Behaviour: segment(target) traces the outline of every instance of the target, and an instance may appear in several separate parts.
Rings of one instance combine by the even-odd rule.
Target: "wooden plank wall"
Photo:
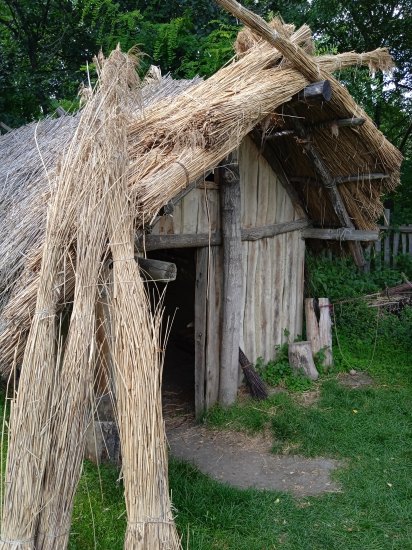
[[[243,306],[243,331],[241,343],[246,354],[252,362],[261,356],[266,360],[273,358],[275,345],[286,341],[284,330],[288,330],[292,339],[302,332],[303,304],[304,264],[305,245],[299,230],[253,242],[242,242],[243,262],[243,294],[241,298]],[[242,144],[239,153],[242,211],[242,228],[262,226],[296,220],[300,217],[294,210],[292,203],[270,167],[251,140],[246,138]],[[220,230],[219,193],[216,189],[194,189],[177,204],[172,215],[163,217],[154,227],[153,234],[205,233]],[[208,299],[207,314],[209,318],[208,330],[212,331],[206,343],[206,365],[217,364],[217,346],[219,322],[212,326],[210,318],[214,309],[220,316],[221,274],[220,246],[215,248],[209,263]],[[216,374],[211,366],[207,378],[214,381],[206,384],[206,400],[210,406],[215,400],[216,390]]]
[[[174,211],[172,215],[163,216],[155,225],[152,232],[154,234],[177,234],[206,233],[220,230],[219,193],[217,189],[193,189],[174,207]]]
[[[284,329],[288,330],[292,339],[302,332],[303,306],[304,264],[305,245],[299,230],[254,242],[243,242],[243,339],[242,343],[246,354],[250,360],[255,361],[260,355],[266,360],[273,358],[275,345],[285,341]],[[242,203],[242,227],[251,227],[293,221],[299,217],[295,212],[291,201],[270,167],[251,140],[246,138],[241,146],[239,155]]]

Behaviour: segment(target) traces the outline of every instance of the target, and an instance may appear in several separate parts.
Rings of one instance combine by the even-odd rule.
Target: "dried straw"
[[[84,435],[90,419],[90,398],[93,388],[95,349],[95,308],[98,278],[108,232],[109,204],[113,204],[119,173],[118,143],[125,140],[126,121],[121,122],[119,109],[136,80],[135,68],[119,51],[115,51],[101,72],[101,87],[85,108],[75,135],[62,166],[55,199],[49,213],[37,297],[37,311],[32,323],[24,356],[22,374],[16,399],[11,410],[9,450],[0,548],[66,548],[68,539],[74,493],[79,479],[84,451]],[[56,319],[59,286],[64,284],[64,268],[70,248],[76,241],[75,287],[73,307],[67,339],[63,349],[55,343],[60,338]]]

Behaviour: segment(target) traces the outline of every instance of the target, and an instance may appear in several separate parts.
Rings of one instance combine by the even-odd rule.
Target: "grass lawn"
[[[292,452],[311,457],[318,456],[339,458],[344,466],[334,473],[343,491],[299,499],[285,493],[233,489],[211,480],[188,465],[172,460],[170,464],[170,486],[184,548],[195,550],[266,550],[273,549],[296,550],[412,550],[412,358],[410,340],[403,346],[393,340],[388,331],[372,345],[347,328],[341,332],[340,351],[336,350],[337,370],[349,367],[367,369],[375,379],[375,386],[361,389],[345,388],[338,382],[336,372],[322,377],[318,385],[320,394],[318,401],[308,407],[299,405],[293,394],[278,394],[263,402],[245,400],[226,410],[215,407],[204,420],[213,427],[252,432],[268,429],[273,435],[273,450],[278,453]],[[122,550],[126,516],[121,485],[118,481],[118,472],[110,467],[97,468],[86,462],[76,498],[69,549],[74,550]],[[405,333],[410,333],[411,323]]]
[[[208,416],[208,422],[223,429],[227,426],[255,431],[269,425],[274,434],[274,448],[277,453],[292,447],[305,456],[328,456],[342,458],[345,466],[335,473],[342,487],[341,493],[297,499],[287,494],[229,488],[211,480],[188,465],[173,461],[170,465],[170,483],[177,514],[177,522],[186,547],[193,549],[227,549],[262,550],[278,548],[296,550],[362,549],[366,550],[393,549],[405,550],[412,549],[412,395],[409,387],[378,386],[366,389],[347,389],[331,379],[322,384],[320,401],[308,408],[297,405],[290,395],[276,395],[264,404],[244,403],[226,411],[216,409]],[[70,549],[89,549],[96,548],[121,550],[125,523],[121,486],[116,482],[117,472],[110,468],[101,468],[102,496],[97,468],[87,463],[77,496]]]

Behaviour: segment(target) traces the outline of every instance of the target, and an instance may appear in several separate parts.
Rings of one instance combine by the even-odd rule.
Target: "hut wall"
[[[305,245],[299,230],[252,242],[243,242],[243,332],[241,339],[245,353],[252,362],[261,355],[266,361],[273,358],[275,345],[286,341],[285,330],[289,332],[292,339],[302,333],[304,268]],[[242,227],[246,228],[292,221],[299,218],[287,194],[269,165],[249,138],[246,138],[241,145],[239,153],[242,206]]]
[[[299,230],[256,241],[246,241],[242,243],[243,261],[243,287],[242,304],[243,330],[241,336],[241,343],[248,358],[254,362],[260,355],[266,360],[273,358],[275,345],[286,341],[285,330],[289,332],[292,339],[302,332],[303,304],[304,264],[305,245]],[[296,212],[287,194],[269,165],[250,139],[246,138],[241,145],[239,153],[242,211],[242,228],[270,225],[296,220],[300,217]],[[153,229],[153,234],[188,234],[213,232],[220,229],[219,194],[218,189],[193,189],[176,205],[172,215],[162,217]],[[218,246],[209,262],[208,271],[206,311],[209,337],[206,341],[206,364],[218,362],[218,351],[215,345],[219,338],[217,333],[219,329],[221,304],[221,250]],[[205,393],[209,395],[209,404],[215,400],[216,390],[215,374],[209,373],[214,380],[208,390],[207,375]],[[216,323],[211,322],[213,314],[217,316]],[[213,290],[209,287],[213,280]]]
[[[219,193],[217,189],[199,188],[191,191],[177,204],[176,204],[172,215],[163,216],[156,224],[153,228],[152,234],[182,234],[205,233],[212,232],[220,229],[219,200]]]

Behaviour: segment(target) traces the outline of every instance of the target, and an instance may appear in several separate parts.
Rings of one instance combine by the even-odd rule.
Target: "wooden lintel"
[[[296,115],[296,113],[292,107],[290,107],[290,113],[295,116],[292,119],[294,126],[301,140],[302,145],[308,157],[312,162],[314,168],[328,195],[337,218],[339,222],[343,227],[351,229],[356,229],[347,211],[338,189],[335,181],[324,161],[313,143],[308,137],[308,132],[302,123]],[[354,241],[349,243],[350,249],[356,263],[360,268],[365,264],[365,259],[362,248],[359,242]]]
[[[367,230],[360,230],[345,228],[323,229],[325,228],[308,228],[301,230],[302,238],[307,239],[335,240],[340,241],[358,241],[362,242],[379,240],[379,231]]]
[[[286,173],[274,147],[267,140],[262,137],[262,133],[255,128],[248,134],[264,158],[272,168],[282,186],[285,190],[298,214],[302,217],[308,217],[308,213],[303,201],[301,199],[294,187],[291,183]]]
[[[136,237],[136,245],[138,249],[149,251],[165,249],[182,248],[196,248],[212,246],[218,246],[222,244],[221,232],[212,232],[214,233],[172,234],[154,235],[152,234]],[[247,228],[241,228],[241,241],[253,241],[265,238],[270,238],[282,234],[302,229],[310,226],[310,220],[304,218],[293,221],[270,225]]]

